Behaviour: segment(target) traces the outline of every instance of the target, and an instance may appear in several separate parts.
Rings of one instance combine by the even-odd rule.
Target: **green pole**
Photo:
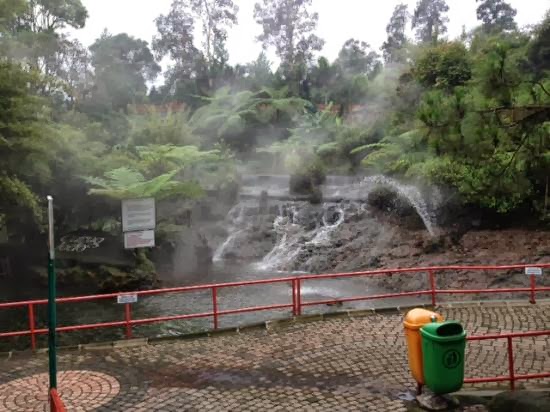
[[[56,348],[56,290],[55,257],[54,228],[53,205],[53,198],[48,195],[48,213],[49,231],[48,244],[49,248],[48,259],[48,325],[49,369],[49,375],[50,389],[57,389],[57,371]]]

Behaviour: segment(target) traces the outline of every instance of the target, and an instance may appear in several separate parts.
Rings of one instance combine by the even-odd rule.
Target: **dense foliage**
[[[410,16],[406,5],[397,5],[389,22],[381,56],[364,40],[349,38],[334,61],[316,56],[324,42],[315,33],[318,18],[310,0],[260,0],[253,11],[262,33],[258,41],[276,51],[281,63],[276,71],[264,52],[249,64],[230,66],[225,45],[229,28],[237,22],[238,8],[232,0],[174,0],[168,12],[155,19],[158,31],[151,44],[123,33],[103,33],[87,50],[62,29],[84,27],[88,13],[79,0],[33,1],[0,1],[0,164],[0,212],[24,230],[42,227],[43,196],[53,194],[58,201],[60,226],[66,231],[90,226],[118,213],[115,198],[153,196],[160,200],[201,198],[207,189],[222,187],[237,178],[236,170],[243,166],[258,172],[285,172],[306,178],[297,190],[313,190],[326,173],[381,173],[442,185],[455,191],[465,204],[506,214],[525,207],[544,219],[549,217],[550,136],[550,14],[534,28],[518,29],[514,21],[515,11],[506,1],[479,1],[477,12],[480,26],[456,40],[445,38],[449,7],[444,0],[420,0]],[[162,86],[150,87],[160,72],[160,58],[171,58]],[[417,42],[406,37],[409,21],[416,31]]]

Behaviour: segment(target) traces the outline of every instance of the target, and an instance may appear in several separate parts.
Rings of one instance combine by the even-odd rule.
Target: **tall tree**
[[[237,22],[238,7],[234,4],[233,0],[190,0],[190,6],[195,18],[201,22],[203,38],[203,49],[207,61],[211,63],[216,60],[224,59],[225,53],[225,44],[227,37],[227,29]]]
[[[434,89],[440,89],[451,90],[455,87],[462,86],[471,78],[472,72],[472,65],[466,47],[460,42],[442,42],[437,45],[425,49],[417,59],[413,67],[412,74],[421,85]]]
[[[334,98],[333,94],[335,89],[334,84],[337,79],[340,69],[336,64],[331,64],[326,57],[321,57],[317,60],[317,64],[310,66],[309,78],[311,83],[312,90],[311,95],[311,99],[314,103],[327,104]]]
[[[4,0],[9,9],[17,11],[17,16],[8,21],[10,35],[3,39],[7,54],[18,59],[25,61],[33,67],[49,75],[55,74],[56,70],[55,63],[57,59],[55,55],[61,52],[67,39],[66,35],[61,32],[69,27],[78,29],[84,27],[88,14],[86,8],[82,5],[81,0],[27,0],[22,10],[20,4],[14,0]]]
[[[428,43],[436,43],[442,34],[443,35],[447,32],[447,28],[446,24],[450,21],[446,14],[450,10],[445,0],[419,0],[412,18],[412,26],[416,31],[416,36],[421,42]]]
[[[244,66],[240,66],[235,68],[237,80],[241,82],[242,85],[253,90],[258,90],[262,88],[271,86],[274,77],[271,68],[271,63],[264,52],[262,51],[256,60],[247,64]]]
[[[370,76],[376,73],[380,65],[379,54],[373,51],[368,43],[361,41],[352,38],[346,41],[340,51],[336,62],[342,69],[346,73],[354,75],[361,74]]]
[[[27,0],[27,11],[17,19],[18,28],[24,28],[29,31],[36,33],[43,32],[54,32],[68,27],[77,28],[83,28],[88,16],[88,12],[80,0]]]
[[[314,33],[318,20],[318,13],[312,13],[308,10],[313,0],[263,0],[255,4],[254,15],[256,22],[262,26],[263,33],[257,39],[262,42],[264,48],[274,46],[277,54],[281,60],[282,71],[287,79],[298,80],[303,76],[305,67],[312,60],[314,52],[320,50],[325,42]]]
[[[153,49],[159,58],[169,55],[175,64],[168,70],[166,77],[169,93],[173,95],[188,94],[207,94],[212,89],[218,86],[218,81],[226,76],[228,70],[227,63],[229,57],[225,45],[227,37],[227,29],[237,22],[237,16],[238,8],[232,0],[173,0],[168,14],[159,16],[155,21],[158,33],[153,40]],[[202,35],[202,51],[195,43],[194,32],[198,22]]]
[[[159,59],[168,56],[174,62],[176,70],[188,74],[191,72],[198,54],[198,50],[194,44],[194,18],[184,0],[175,0],[172,4],[168,15],[161,15],[155,19],[158,34],[153,37],[152,47]]]
[[[404,61],[405,57],[402,52],[407,42],[407,38],[405,33],[407,24],[410,17],[408,10],[408,5],[401,3],[396,6],[388,24],[386,27],[387,39],[383,44],[381,48],[383,52],[384,59],[387,63],[400,62]]]
[[[53,43],[51,43],[52,49],[47,52],[45,56],[41,58],[43,63],[40,68],[45,75],[45,83],[42,89],[42,94],[58,98],[56,102],[64,106],[71,100],[73,102],[81,100],[90,94],[93,84],[93,77],[90,54],[88,50],[77,40],[71,39],[65,34],[59,34]]]
[[[67,85],[71,88],[72,94],[75,98],[83,98],[90,90],[92,84],[93,76],[91,64],[91,57],[89,51],[77,40],[66,39],[60,52],[56,54],[57,61],[55,66],[56,70],[56,75],[67,83]]]
[[[124,33],[114,35],[104,32],[100,38],[89,48],[92,54],[92,64],[94,68],[96,80],[96,94],[99,99],[112,106],[115,110],[126,109],[127,105],[143,98],[147,92],[146,81],[153,81],[161,70],[155,61],[154,57],[145,41],[131,37]]]
[[[30,211],[35,217],[39,217],[41,213],[38,199],[31,186],[39,174],[42,178],[50,172],[48,168],[44,166],[44,157],[45,146],[42,142],[48,133],[47,124],[46,101],[29,94],[38,79],[37,72],[24,70],[18,65],[3,60],[0,64],[0,175],[0,208],[4,210],[15,210]]]
[[[528,60],[535,80],[538,82],[546,77],[550,71],[550,8],[546,13],[545,17],[541,23],[534,30],[534,36],[528,50]],[[550,92],[546,91],[546,95]]]
[[[503,0],[476,0],[476,2],[481,3],[477,9],[477,19],[483,22],[483,29],[487,32],[510,30],[513,30],[517,27],[514,19],[517,13],[516,9],[512,8],[510,4]]]

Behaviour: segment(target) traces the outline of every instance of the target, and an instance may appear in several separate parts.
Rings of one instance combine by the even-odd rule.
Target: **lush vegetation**
[[[265,172],[288,172],[298,177],[295,190],[313,190],[326,173],[383,173],[406,179],[417,179],[453,189],[465,204],[506,214],[524,208],[543,218],[549,217],[550,139],[550,14],[534,27],[519,29],[514,21],[516,11],[503,0],[478,0],[478,27],[456,39],[446,38],[449,7],[444,0],[421,0],[410,13],[405,5],[397,5],[387,27],[387,38],[378,54],[365,40],[348,39],[334,62],[320,56],[324,41],[315,34],[318,17],[312,10],[313,0],[258,0],[253,13],[261,31],[258,41],[274,49],[281,63],[276,68],[263,53],[250,64],[230,66],[225,45],[229,29],[237,22],[238,6],[231,0],[174,0],[169,10],[156,19],[157,33],[151,43],[125,34],[102,33],[88,49],[67,35],[65,28],[83,28],[89,15],[79,0],[13,0],[0,2],[0,208],[23,233],[43,227],[43,201],[47,193],[57,198],[59,227],[65,231],[86,227],[109,228],[104,221],[117,216],[119,198],[153,196],[161,201],[201,198],[207,189],[221,188],[237,179],[239,167]],[[161,82],[159,60],[168,56],[170,65]],[[416,40],[406,37],[409,26],[415,30]],[[173,223],[173,217],[166,216],[166,225]]]

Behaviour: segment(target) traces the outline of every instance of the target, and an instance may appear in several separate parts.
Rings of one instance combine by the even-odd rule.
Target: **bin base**
[[[448,395],[437,395],[432,393],[431,391],[427,390],[425,393],[417,396],[416,399],[420,407],[423,409],[431,411],[443,411],[450,410],[454,409],[460,405],[460,403],[457,399],[452,396]]]

